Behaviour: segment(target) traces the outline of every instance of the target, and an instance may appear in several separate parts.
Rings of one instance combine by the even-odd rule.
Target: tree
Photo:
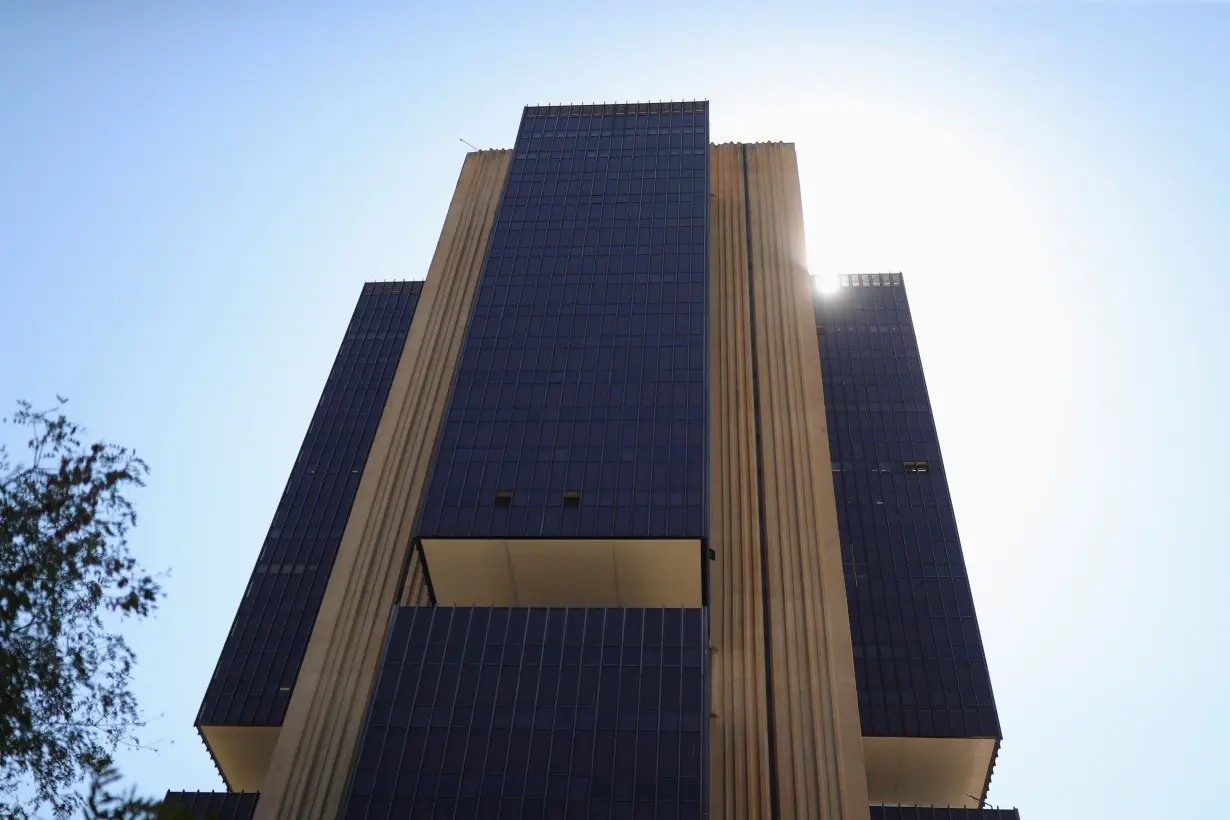
[[[139,566],[128,549],[127,534],[137,520],[128,492],[143,486],[148,467],[132,450],[102,442],[82,445],[83,428],[65,418],[62,397],[52,410],[38,411],[23,401],[7,424],[28,436],[29,463],[14,462],[0,442],[0,817],[27,818],[48,805],[58,819],[88,810],[88,798],[77,789],[85,777],[110,772],[111,756],[119,745],[135,743],[140,717],[129,683],[135,655],[115,628],[122,619],[148,617],[160,596],[159,584]]]
[[[118,772],[112,765],[108,764],[100,768],[94,775],[83,812],[84,820],[193,820],[193,814],[185,807],[168,802],[156,801],[137,797],[133,788],[126,794],[116,794],[110,790],[121,779]]]

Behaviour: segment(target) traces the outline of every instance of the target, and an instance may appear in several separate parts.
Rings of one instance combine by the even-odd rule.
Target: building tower
[[[710,144],[707,102],[526,107],[514,148],[468,154],[425,282],[366,284],[196,720],[230,793],[170,793],[192,809],[247,820],[434,817],[793,818],[904,820],[1016,817],[1015,811],[975,811],[985,797],[1001,736],[901,275],[847,276],[837,296],[818,297],[806,269],[799,178],[792,144]]]

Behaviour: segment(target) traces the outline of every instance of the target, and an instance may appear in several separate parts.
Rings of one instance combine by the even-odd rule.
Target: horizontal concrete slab
[[[422,549],[436,604],[443,606],[624,607],[700,607],[702,603],[702,543],[695,539],[422,539]]]
[[[899,805],[932,805],[976,808],[979,804],[969,795],[982,796],[996,750],[996,740],[992,738],[949,738],[873,737],[863,736],[863,749],[866,766],[869,802],[876,804]]]
[[[265,779],[280,731],[281,726],[197,726],[229,789],[238,792],[253,792],[260,791]]]

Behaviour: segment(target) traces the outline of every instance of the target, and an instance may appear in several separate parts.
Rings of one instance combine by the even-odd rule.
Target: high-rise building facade
[[[851,818],[883,820],[1016,817],[1016,812],[982,809],[999,745],[999,726],[901,275],[847,276],[837,294],[818,297],[806,269],[798,172],[792,144],[710,144],[707,102],[526,107],[513,149],[469,153],[424,282],[366,284],[198,715],[197,726],[230,794],[171,793],[181,804],[238,818]]]

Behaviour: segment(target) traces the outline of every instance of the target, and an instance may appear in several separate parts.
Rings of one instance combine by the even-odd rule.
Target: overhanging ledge
[[[625,607],[679,607],[694,608],[703,606],[702,589],[703,543],[698,539],[452,539],[424,538],[419,541],[435,604],[443,606]]]
[[[863,736],[863,746],[870,803],[892,805],[946,806],[978,808],[980,799],[985,799],[985,791],[998,749],[998,741],[994,738],[936,738]]]
[[[280,732],[282,726],[252,725],[198,725],[197,728],[229,790],[235,792],[256,792],[261,791]]]

